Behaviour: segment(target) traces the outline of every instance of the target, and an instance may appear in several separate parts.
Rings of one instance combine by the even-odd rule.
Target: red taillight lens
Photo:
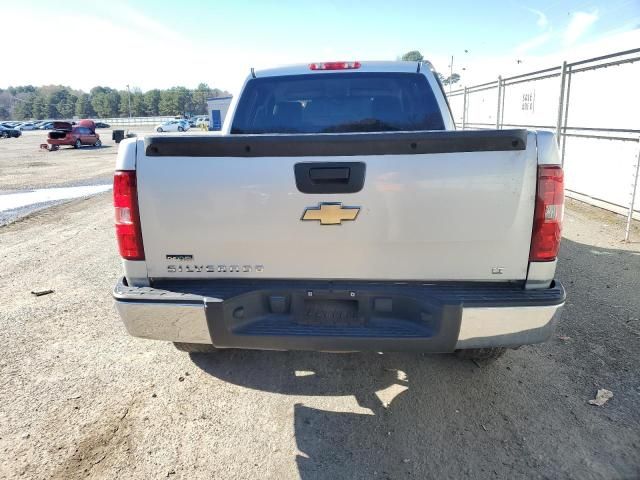
[[[114,200],[116,233],[121,257],[128,260],[145,260],[138,208],[136,173],[135,171],[117,171],[114,176],[113,192]]]
[[[562,167],[554,165],[540,165],[538,169],[537,190],[530,255],[530,261],[553,261],[557,256],[560,244],[564,202],[564,181]]]
[[[331,62],[313,63],[309,66],[311,70],[338,70],[353,69],[357,69],[361,67],[361,63],[357,61],[351,62]]]

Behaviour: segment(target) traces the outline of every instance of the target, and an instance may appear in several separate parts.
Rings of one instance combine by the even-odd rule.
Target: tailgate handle
[[[303,193],[317,193],[321,194],[338,193],[353,193],[358,192],[363,189],[365,179],[366,165],[364,162],[306,162],[294,164],[294,169],[296,184],[299,191]]]
[[[309,171],[309,176],[312,181],[316,183],[327,183],[334,182],[347,183],[349,179],[350,173],[350,168],[311,168]]]

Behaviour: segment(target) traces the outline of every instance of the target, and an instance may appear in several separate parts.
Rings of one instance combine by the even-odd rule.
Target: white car
[[[29,130],[33,130],[37,129],[37,127],[35,123],[31,122],[26,122],[14,127],[18,130],[23,131]]]
[[[200,127],[202,128],[203,126],[208,127],[209,125],[209,117],[207,116],[197,116],[196,119],[195,123],[196,127]]]
[[[170,120],[156,126],[155,130],[160,133],[165,132],[181,132],[189,130],[190,127],[188,122],[185,120]]]

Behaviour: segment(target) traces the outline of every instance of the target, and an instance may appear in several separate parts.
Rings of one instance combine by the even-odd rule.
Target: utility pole
[[[131,106],[130,91],[130,87],[128,83],[126,86],[127,87],[128,99],[129,118],[129,123],[131,123]]]
[[[453,67],[454,57],[452,54],[451,58],[450,67],[449,87],[449,93],[451,93],[452,87],[452,83]]]

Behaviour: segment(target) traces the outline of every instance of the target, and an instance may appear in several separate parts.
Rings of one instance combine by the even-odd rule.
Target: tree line
[[[136,87],[129,92],[101,86],[93,87],[89,93],[59,85],[53,85],[37,87],[30,85],[0,89],[0,119],[28,120],[33,119],[69,119],[75,116],[82,118],[95,118],[128,117],[130,108],[132,116],[153,116],[198,115],[207,113],[207,98],[230,95],[226,91],[210,87],[205,83],[200,83],[196,89],[192,90],[179,86],[163,90],[155,89],[143,92]]]
[[[181,86],[164,89],[155,89],[143,92],[137,87],[129,92],[101,86],[94,87],[88,93],[65,86],[53,85],[37,87],[30,85],[0,89],[0,120],[14,119],[18,120],[41,119],[69,119],[75,116],[82,118],[98,118],[125,117],[129,115],[129,107],[133,116],[152,116],[201,115],[207,113],[206,98],[230,95],[226,91],[210,87],[205,83],[200,83],[194,91]],[[402,55],[401,60],[422,61],[424,56],[415,49]],[[444,85],[454,84],[460,80],[460,74],[454,73],[449,77],[436,73]]]

